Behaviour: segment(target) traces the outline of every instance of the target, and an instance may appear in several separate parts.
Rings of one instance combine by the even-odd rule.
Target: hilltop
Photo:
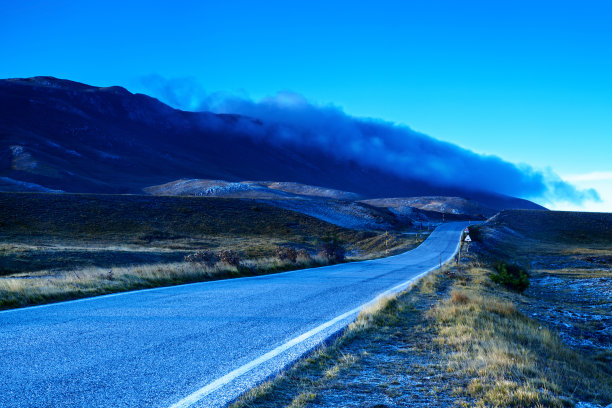
[[[295,189],[298,184],[352,192],[357,196],[343,196],[342,199],[394,197],[437,196],[468,197],[491,209],[520,208],[542,208],[529,201],[488,192],[481,192],[459,187],[447,187],[395,174],[354,161],[310,145],[274,144],[267,134],[271,128],[259,120],[239,115],[204,112],[188,112],[174,109],[147,95],[132,93],[122,87],[98,87],[50,77],[0,80],[0,188],[4,191],[60,191],[78,193],[124,193],[141,194],[145,188],[184,179],[224,180],[231,183],[249,180],[269,180],[268,189],[304,195],[304,190]],[[297,183],[289,190],[282,183]]]

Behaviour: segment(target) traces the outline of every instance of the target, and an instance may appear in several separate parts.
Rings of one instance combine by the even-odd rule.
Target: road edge
[[[195,391],[173,404],[168,408],[183,408],[217,406],[226,406],[233,402],[246,392],[293,366],[302,358],[317,348],[342,334],[346,329],[357,317],[361,311],[387,297],[400,293],[412,286],[426,275],[452,260],[460,249],[463,229],[458,234],[457,244],[453,253],[442,262],[440,266],[435,266],[379,294],[371,300],[320,325],[288,341],[259,357],[243,365]],[[214,393],[218,391],[224,386],[237,380],[255,368],[267,363],[293,348],[303,344],[310,340],[314,340],[298,353],[285,361],[278,367],[273,368],[271,373],[262,378],[257,379],[248,387],[236,387],[240,390],[229,395],[223,394],[215,396]],[[469,222],[466,226],[472,225]]]

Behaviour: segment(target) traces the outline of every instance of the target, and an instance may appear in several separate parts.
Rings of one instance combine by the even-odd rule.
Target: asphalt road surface
[[[437,228],[421,246],[404,254],[377,260],[324,267],[263,276],[192,284],[138,291],[0,312],[0,407],[187,407],[224,406],[250,387],[273,374],[349,324],[363,306],[380,295],[400,291],[408,286],[410,281],[451,258],[458,248],[460,234],[468,223],[447,223]]]

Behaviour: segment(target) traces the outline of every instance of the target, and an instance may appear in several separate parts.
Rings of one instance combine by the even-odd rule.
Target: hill
[[[359,198],[358,194],[344,191],[290,182],[278,182],[256,181],[232,182],[216,180],[190,179],[192,180],[179,180],[161,185],[148,187],[143,190],[150,194],[164,196],[224,197],[229,198],[252,199],[270,205],[302,213],[345,228],[364,230],[374,230],[397,229],[414,225],[415,221],[419,218],[416,212],[410,216],[400,216],[384,208],[380,208],[352,200]]]
[[[138,195],[54,194],[36,193],[0,193],[0,275],[20,271],[32,271],[48,268],[56,269],[73,268],[89,265],[110,266],[148,263],[181,261],[185,255],[201,249],[230,248],[245,252],[249,256],[271,256],[276,245],[291,244],[314,251],[318,241],[332,236],[348,245],[376,236],[370,232],[358,232],[339,227],[300,213],[248,200],[205,197],[157,197]]]
[[[495,260],[506,260],[510,262],[518,262],[528,268],[540,264],[559,263],[559,265],[579,264],[590,267],[610,263],[609,250],[612,240],[612,213],[598,213],[555,211],[521,210],[506,210],[497,214],[482,224],[470,227],[470,235],[474,242],[475,249],[483,255]]]
[[[612,242],[612,213],[599,213],[556,211],[519,210],[505,210],[497,214],[479,228],[483,231],[506,231],[520,237],[544,243],[570,244],[595,243],[608,244]]]
[[[149,96],[131,93],[122,87],[97,87],[49,77],[0,80],[0,188],[11,191],[40,191],[59,190],[68,192],[109,193],[142,193],[143,188],[182,179],[207,179],[234,182],[248,180],[273,180],[268,187],[280,191],[302,194],[295,184],[289,187],[282,183],[289,182],[353,192],[365,198],[434,195],[469,197],[492,209],[515,208],[542,208],[528,201],[487,192],[477,192],[457,187],[441,187],[430,183],[396,175],[333,154],[315,147],[273,144],[266,134],[269,130],[262,122],[245,116],[176,110]]]
[[[388,208],[399,214],[407,214],[412,213],[415,208],[425,211],[446,214],[453,216],[465,216],[474,219],[484,219],[495,214],[498,211],[483,205],[476,201],[458,197],[437,197],[420,197],[390,198],[363,200],[362,202],[378,207],[384,208]]]

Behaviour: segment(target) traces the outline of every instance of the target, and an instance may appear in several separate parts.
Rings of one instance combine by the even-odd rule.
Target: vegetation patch
[[[488,280],[493,268],[482,265],[474,264],[464,269],[470,284],[458,280],[454,283],[452,295],[434,307],[430,312],[436,323],[438,334],[436,340],[440,346],[446,349],[448,358],[447,369],[470,379],[469,385],[461,390],[461,394],[474,398],[479,406],[548,406],[552,407],[571,406],[578,401],[612,403],[612,372],[609,367],[594,359],[587,353],[572,349],[562,342],[558,334],[520,312],[518,306],[521,302],[520,295],[513,292],[502,292]]]
[[[517,264],[507,264],[503,262],[497,262],[494,266],[495,271],[489,275],[493,282],[503,285],[508,288],[522,293],[529,285],[529,274]]]
[[[276,258],[242,259],[233,251],[221,251],[217,262],[211,265],[197,262],[182,262],[166,264],[150,264],[107,268],[93,267],[53,273],[45,272],[34,274],[18,274],[0,278],[0,309],[13,308],[94,296],[125,291],[197,282],[267,274],[326,265],[327,260],[317,257],[301,258],[295,262],[283,261]]]
[[[291,369],[242,397],[233,407],[276,407],[297,406],[319,407],[334,406],[406,406],[551,407],[569,407],[581,401],[605,405],[612,402],[612,365],[600,356],[585,350],[572,348],[562,340],[558,333],[528,315],[524,295],[494,283],[490,276],[498,272],[493,265],[481,262],[474,253],[457,265],[445,266],[442,271],[428,275],[408,292],[381,302],[370,310],[363,312],[342,337],[329,346],[320,349]]]
[[[279,272],[384,256],[388,247],[391,253],[403,252],[416,246],[425,239],[393,232],[389,233],[390,240],[380,239],[383,233],[374,231],[357,231],[339,227],[302,214],[250,200],[203,197],[160,197],[123,195],[16,193],[0,193],[0,268],[0,308],[18,307],[137,289]]]

